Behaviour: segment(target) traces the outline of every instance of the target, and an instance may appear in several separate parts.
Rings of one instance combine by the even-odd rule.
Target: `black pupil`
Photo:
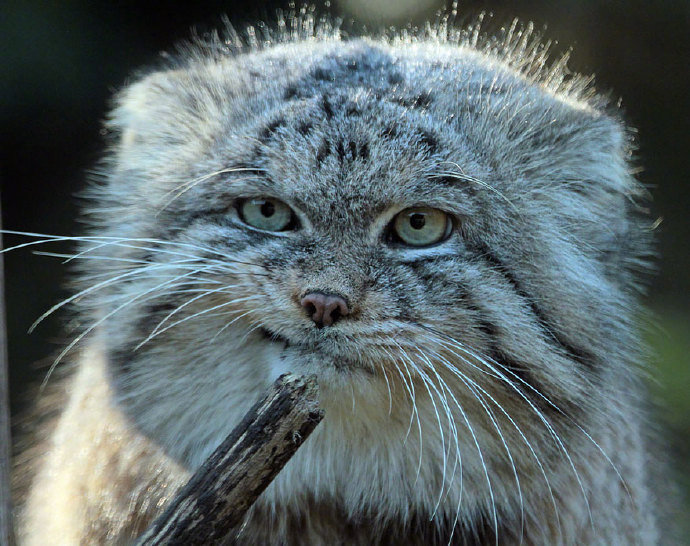
[[[264,201],[260,206],[260,210],[261,214],[265,217],[271,217],[275,212],[275,206],[272,202],[268,201]]]
[[[410,215],[410,224],[412,228],[418,230],[422,229],[425,225],[425,216],[420,213],[415,213]]]

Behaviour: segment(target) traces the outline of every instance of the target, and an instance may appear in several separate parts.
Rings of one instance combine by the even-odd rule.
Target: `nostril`
[[[301,303],[307,314],[314,322],[319,327],[330,326],[337,321],[343,316],[349,314],[349,309],[345,300],[342,296],[335,294],[327,294],[319,292],[310,292],[302,298]]]

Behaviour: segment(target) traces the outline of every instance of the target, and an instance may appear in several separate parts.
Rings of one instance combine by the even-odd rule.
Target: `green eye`
[[[238,209],[241,219],[247,224],[253,227],[261,230],[277,232],[289,229],[293,224],[294,216],[291,208],[286,204],[279,200],[271,198],[251,198],[240,202]]]
[[[440,210],[422,207],[415,207],[403,210],[395,216],[393,223],[393,229],[394,235],[404,243],[410,246],[421,247],[433,245],[447,238],[450,234],[452,223],[448,215]]]

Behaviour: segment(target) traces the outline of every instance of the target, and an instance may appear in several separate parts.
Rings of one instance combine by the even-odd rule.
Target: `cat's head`
[[[106,180],[93,190],[94,235],[115,238],[88,244],[108,260],[93,260],[85,277],[88,283],[106,282],[87,301],[107,349],[122,401],[137,422],[183,458],[197,462],[231,430],[233,422],[279,372],[317,373],[327,406],[335,416],[340,404],[355,405],[384,422],[398,407],[406,424],[413,404],[458,418],[462,412],[492,441],[499,442],[486,407],[499,406],[528,429],[533,425],[549,436],[538,415],[595,414],[605,390],[614,389],[636,350],[630,325],[635,273],[647,248],[634,203],[640,192],[628,171],[628,140],[622,127],[577,80],[567,82],[557,69],[536,75],[520,66],[518,51],[500,58],[462,44],[317,41],[290,43],[233,57],[195,58],[187,64],[148,75],[121,92],[108,125],[115,135]],[[432,427],[444,419],[427,416]]]

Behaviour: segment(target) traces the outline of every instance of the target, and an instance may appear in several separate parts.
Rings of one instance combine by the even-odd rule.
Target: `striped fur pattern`
[[[305,16],[281,22],[271,35],[259,27],[189,47],[171,64],[139,78],[120,93],[107,123],[112,143],[87,211],[91,226],[74,258],[82,265],[73,298],[83,329],[61,356],[76,363],[66,387],[69,396],[22,515],[26,544],[128,543],[159,511],[174,490],[199,466],[277,376],[287,371],[317,374],[326,418],[255,505],[232,544],[655,544],[654,499],[649,486],[644,394],[639,381],[640,346],[635,325],[641,278],[649,254],[649,230],[640,204],[646,196],[630,173],[631,142],[619,117],[582,77],[570,75],[563,60],[554,63],[528,26],[514,24],[495,37],[482,36],[478,24],[457,30],[445,19],[423,31],[374,38],[340,39],[337,28]],[[414,205],[443,210],[453,221],[449,238],[429,247],[410,247],[389,238],[390,224],[397,213]],[[279,199],[295,211],[295,229],[269,233],[244,224],[236,204],[253,196]],[[312,290],[342,295],[351,312],[329,328],[317,328],[300,305],[300,297]]]

